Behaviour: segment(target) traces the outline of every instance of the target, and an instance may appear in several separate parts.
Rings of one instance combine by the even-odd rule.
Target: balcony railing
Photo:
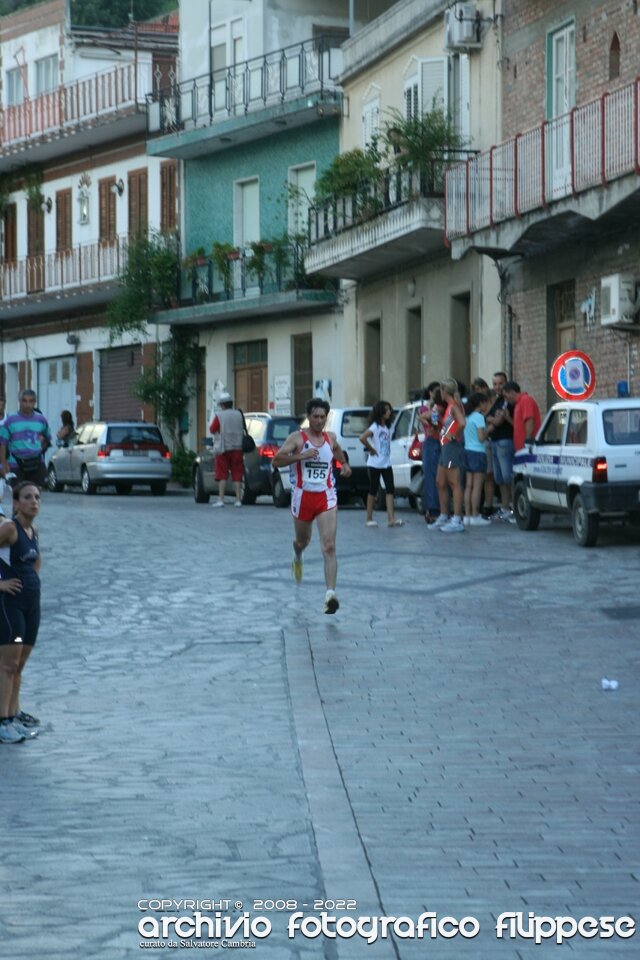
[[[227,268],[223,273],[211,258],[203,258],[199,264],[181,270],[181,285],[182,299],[190,299],[195,303],[222,302],[260,296],[266,294],[313,289],[335,290],[333,282],[305,275],[303,251],[299,244],[293,243],[285,248],[270,249],[270,245],[266,243],[257,269],[254,253],[250,250],[240,250],[229,258]]]
[[[313,40],[308,40],[221,70],[184,81],[172,87],[147,96],[148,131],[167,133],[210,124],[218,120],[241,115],[313,93],[318,93],[323,96],[336,96],[336,79],[342,67],[342,51],[327,38],[320,37]]]
[[[354,192],[346,196],[337,196],[310,207],[308,217],[308,240],[310,247],[344,232],[419,198],[442,197],[444,190],[444,174],[446,167],[462,154],[467,155],[469,151],[453,151],[444,156],[434,158],[417,168],[407,164],[396,165],[380,171],[380,177],[363,180]]]
[[[128,245],[128,237],[117,237],[110,241],[97,242],[75,246],[65,251],[44,253],[0,263],[1,297],[3,302],[16,300],[32,295],[56,294],[76,288],[81,288],[102,282],[117,279],[125,265]]]
[[[0,130],[1,146],[4,151],[33,137],[52,135],[71,130],[83,124],[91,124],[144,103],[146,92],[152,88],[152,72],[151,63],[132,62],[61,86],[54,91],[24,101],[20,104],[4,108],[0,113]]]
[[[564,198],[607,183],[626,174],[640,173],[639,110],[639,78],[631,83],[554,119],[545,121],[538,127],[490,149],[447,171],[445,183],[446,236],[449,240],[462,237],[504,221],[547,206]]]

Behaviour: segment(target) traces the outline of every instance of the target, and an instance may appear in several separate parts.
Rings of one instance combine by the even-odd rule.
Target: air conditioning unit
[[[482,43],[478,13],[474,3],[458,2],[445,11],[445,49],[452,50],[482,48]]]
[[[624,274],[617,274],[601,278],[601,325],[635,325],[639,307],[636,303],[636,280],[632,275]]]

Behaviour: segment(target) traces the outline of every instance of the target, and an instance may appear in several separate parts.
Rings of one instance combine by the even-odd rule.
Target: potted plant
[[[270,242],[270,246],[272,254],[272,260],[276,276],[276,281],[278,289],[282,289],[284,276],[291,263],[292,247],[292,241],[290,237],[287,233],[283,233],[280,237],[274,239]]]
[[[419,193],[441,193],[443,189],[443,176],[445,168],[452,162],[458,162],[455,153],[467,145],[456,129],[451,118],[434,100],[431,111],[407,119],[400,111],[393,109],[389,111],[390,120],[386,123],[383,133],[383,142],[393,156],[396,165],[403,168],[409,168],[419,174],[420,186]],[[454,157],[448,161],[448,154],[454,152]]]
[[[212,246],[211,256],[221,278],[224,290],[226,296],[229,297],[233,288],[233,271],[232,262],[240,258],[240,252],[238,248],[227,242],[221,242],[215,241]]]
[[[256,277],[260,291],[262,291],[267,271],[267,263],[266,256],[272,249],[272,245],[261,241],[250,242],[251,254],[248,259],[246,265],[248,273]]]
[[[183,268],[192,270],[196,267],[201,266],[205,266],[207,262],[207,257],[205,249],[203,246],[198,246],[193,252],[189,254],[183,259],[182,264]]]

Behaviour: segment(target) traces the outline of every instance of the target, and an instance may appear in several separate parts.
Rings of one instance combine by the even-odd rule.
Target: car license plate
[[[147,455],[147,451],[135,450],[125,450],[121,452],[123,452],[124,456],[138,456],[138,457]]]

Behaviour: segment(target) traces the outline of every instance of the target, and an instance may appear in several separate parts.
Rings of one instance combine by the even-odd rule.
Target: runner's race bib
[[[330,464],[319,460],[308,460],[304,462],[305,477],[307,481],[315,483],[325,483],[329,476]]]

